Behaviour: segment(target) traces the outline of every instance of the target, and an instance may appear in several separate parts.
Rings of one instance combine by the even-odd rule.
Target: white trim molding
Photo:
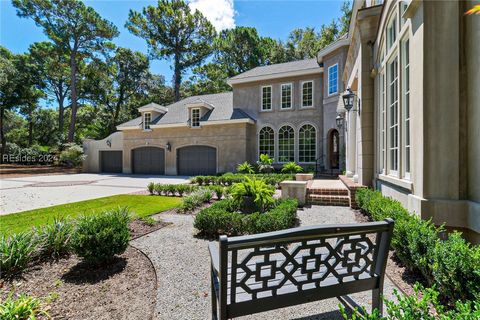
[[[263,75],[253,76],[237,79],[228,79],[227,82],[230,86],[237,84],[248,83],[258,81],[272,80],[280,78],[303,76],[304,75],[314,75],[323,73],[323,67],[315,67],[315,68],[299,70],[295,71],[283,72],[276,73]]]

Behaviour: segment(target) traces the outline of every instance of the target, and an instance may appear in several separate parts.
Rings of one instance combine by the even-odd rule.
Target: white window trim
[[[272,112],[273,110],[273,89],[272,85],[269,85],[265,86],[261,86],[260,89],[260,112]],[[270,88],[270,109],[263,109],[263,89],[266,88]]]
[[[402,151],[402,174],[404,179],[411,180],[412,160],[411,152],[412,154],[411,117],[411,105],[409,101],[409,134],[410,140],[408,145],[410,157],[409,162],[410,167],[408,173],[406,170],[407,158],[407,150],[406,137],[407,133],[406,122],[406,101],[405,80],[406,82],[405,73],[406,66],[405,61],[406,58],[405,53],[405,46],[406,42],[409,42],[409,56],[410,54],[410,39],[406,36],[400,40],[400,57],[401,61],[400,68],[400,88],[401,92],[400,97],[401,109],[400,114],[401,112],[401,144],[400,144]],[[409,70],[409,80],[411,81],[411,66],[410,57],[409,58],[408,68]],[[408,96],[410,100],[411,94],[411,83],[410,81],[409,85]]]
[[[191,127],[192,128],[198,128],[202,127],[200,125],[200,117],[201,119],[200,112],[200,108],[191,108],[190,111]],[[195,126],[193,120],[193,114],[194,110],[198,110],[198,126]]]
[[[300,108],[303,109],[314,108],[314,100],[315,96],[314,91],[314,80],[304,80],[306,81],[301,81],[300,86]],[[310,83],[308,82],[312,83],[312,104],[308,106],[303,106],[303,85],[306,83]]]
[[[401,91],[400,84],[400,59],[398,55],[394,55],[391,60],[387,62],[386,69],[386,111],[386,125],[387,151],[386,155],[387,159],[387,174],[394,177],[400,178],[401,166],[402,151],[401,142],[401,106],[400,95]],[[397,121],[396,125],[397,129],[397,146],[392,148],[391,141],[391,130],[392,128],[390,119],[391,119],[390,87],[390,83],[391,84],[389,67],[395,61],[393,60],[397,60],[396,73],[396,84],[397,98],[396,102],[397,106]],[[392,170],[391,159],[391,150],[396,148],[397,152],[397,170]]]
[[[284,84],[280,84],[280,110],[289,110],[293,109],[293,83],[282,83]],[[283,86],[290,86],[290,107],[286,108],[283,108]]]
[[[338,82],[339,74],[338,63],[335,64],[328,67],[327,79],[328,77],[327,88],[327,95],[328,97],[336,95],[338,95],[338,88],[339,80]],[[331,93],[330,92],[330,69],[336,66],[337,68],[337,87],[336,85],[337,90],[335,92]]]
[[[145,112],[143,115],[143,130],[145,131],[149,131],[153,130],[151,128],[152,115],[151,112]],[[150,117],[149,124],[149,128],[146,128],[146,124],[145,117],[148,114]]]

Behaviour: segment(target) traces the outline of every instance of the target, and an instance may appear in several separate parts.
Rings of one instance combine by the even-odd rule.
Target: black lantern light
[[[171,152],[169,151],[171,151],[171,146],[170,142],[167,142],[166,147],[167,151]]]
[[[339,114],[337,114],[336,120],[336,124],[338,128],[341,128],[343,125],[343,120],[344,120],[342,116]]]
[[[342,96],[345,109],[348,111],[349,111],[353,108],[355,95],[351,89],[349,88],[347,88],[346,92]]]

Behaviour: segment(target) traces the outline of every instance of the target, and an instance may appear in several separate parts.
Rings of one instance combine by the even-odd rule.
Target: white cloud
[[[212,24],[215,28],[218,31],[229,28],[235,27],[235,23],[234,19],[235,13],[233,5],[233,0],[189,0],[189,5],[192,10],[198,9]]]

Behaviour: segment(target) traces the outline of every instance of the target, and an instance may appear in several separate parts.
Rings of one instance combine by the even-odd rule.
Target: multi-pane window
[[[329,67],[328,70],[328,95],[330,95],[334,94],[338,92],[338,64],[336,64],[334,65]]]
[[[294,156],[295,150],[294,152],[295,138],[294,129],[290,126],[287,125],[280,128],[278,136],[278,152],[279,150],[278,158],[279,162],[286,162],[295,161]]]
[[[199,127],[200,125],[200,109],[196,108],[192,109],[191,110],[191,126],[194,127]]]
[[[313,105],[313,83],[312,81],[302,82],[302,107],[312,107]]]
[[[282,84],[281,87],[281,108],[284,109],[288,109],[292,107],[292,84]]]
[[[316,162],[316,128],[308,124],[301,127],[299,131],[299,162]]]
[[[379,101],[380,117],[379,121],[380,135],[379,139],[380,143],[380,153],[379,168],[381,173],[385,173],[385,123],[386,119],[385,96],[385,79],[384,74],[379,74]]]
[[[396,57],[392,62],[388,64],[388,101],[389,111],[388,109],[389,117],[389,147],[390,167],[390,171],[393,171],[394,174],[398,172],[399,148],[399,130],[398,107],[398,61]]]
[[[143,124],[144,124],[143,128],[144,130],[148,130],[150,129],[151,121],[151,113],[144,113],[144,119]]]
[[[265,127],[260,130],[259,135],[259,155],[262,154],[266,154],[270,156],[272,158],[274,158],[274,130],[270,127]]]
[[[387,28],[387,49],[389,49],[392,47],[396,40],[397,32],[396,27],[397,25],[396,18],[393,18],[390,22]]]
[[[262,110],[271,110],[272,108],[272,87],[270,86],[264,86],[266,87],[262,87]]]
[[[405,157],[405,172],[406,174],[410,173],[410,95],[409,62],[409,39],[402,43],[402,55],[403,63],[402,71],[403,97],[402,96],[403,104],[404,126],[405,137],[404,139]]]
[[[406,20],[403,16],[408,6],[409,5],[405,2],[407,1],[402,1],[399,3],[400,15],[400,20],[401,26],[402,28],[406,21]]]

